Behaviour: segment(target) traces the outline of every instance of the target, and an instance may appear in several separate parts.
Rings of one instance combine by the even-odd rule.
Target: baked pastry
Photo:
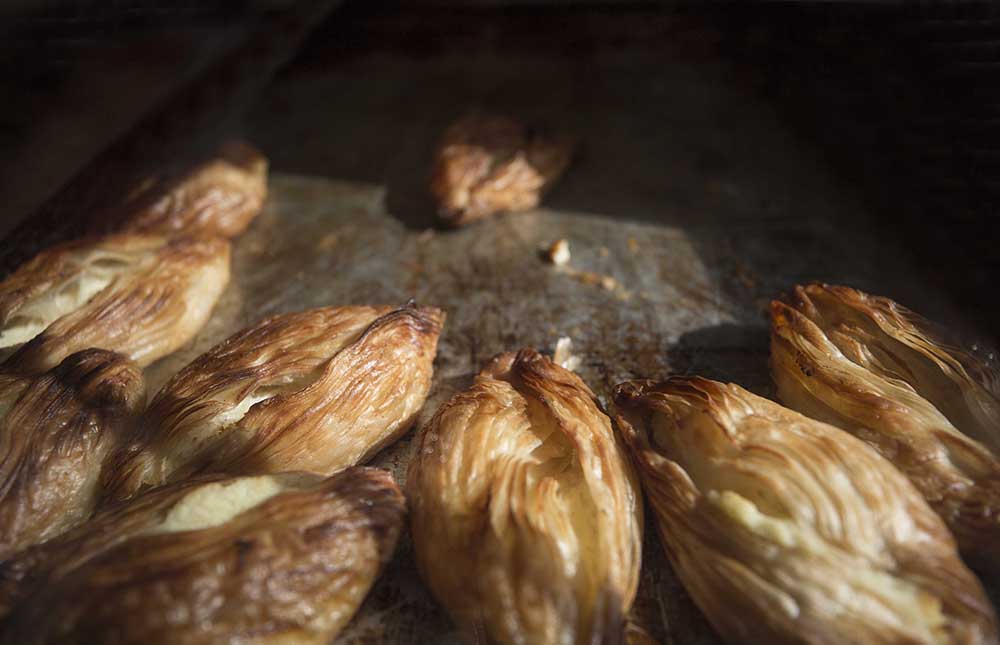
[[[454,225],[463,225],[497,213],[527,210],[538,206],[542,194],[562,173],[569,164],[573,146],[571,141],[564,137],[541,134],[508,117],[495,115],[471,114],[457,121],[447,129],[435,152],[430,189],[437,202],[441,216]]]
[[[648,499],[656,515],[663,545],[678,577],[716,630],[731,643],[997,643],[996,617],[978,581],[960,560],[951,534],[910,482],[877,452],[840,429],[808,418],[738,387],[695,377],[676,377],[659,384],[648,381],[627,382],[617,387],[614,399],[618,424],[630,447]]]
[[[400,308],[359,306],[321,308],[275,316],[239,333],[205,353],[173,377],[154,398],[142,419],[142,429],[136,440],[109,461],[104,489],[109,500],[131,496],[142,488],[178,480],[202,472],[253,474],[298,470],[329,474],[363,461],[406,431],[422,406],[430,386],[436,347],[445,316],[439,309],[409,305]]]
[[[214,477],[182,482],[151,491],[133,501],[102,511],[90,522],[61,537],[28,550],[0,565],[0,606],[9,614],[0,628],[0,642],[14,645],[120,643],[151,645],[181,643],[329,643],[354,614],[395,548],[404,517],[404,499],[387,471],[357,467],[316,483],[290,475],[229,479]]]
[[[0,560],[29,545],[53,537],[91,516],[97,500],[98,474],[105,455],[129,432],[145,401],[142,373],[135,364],[122,356],[103,350],[90,349],[71,355],[50,371],[35,377],[0,376],[0,527]]]
[[[230,243],[221,239],[167,239],[162,237],[138,235],[117,235],[104,238],[80,240],[52,247],[33,258],[0,284],[0,352],[12,353],[3,367],[23,373],[39,374],[53,367],[74,352],[94,347],[117,351],[144,366],[184,345],[204,325],[229,279]]]
[[[457,623],[478,639],[507,643],[580,643],[621,642],[625,616],[636,594],[641,555],[642,520],[641,499],[634,473],[594,395],[579,377],[529,348],[496,357],[478,376],[471,388],[454,396],[439,409],[421,436],[408,473],[407,490],[416,560],[424,579]]]
[[[172,236],[185,235],[234,237],[242,233],[260,212],[267,195],[268,162],[261,152],[245,142],[233,141],[222,145],[214,156],[179,175],[171,177],[152,177],[135,187],[120,206],[97,212],[91,219],[90,230],[98,233],[127,232]]]
[[[976,564],[1000,563],[1000,403],[997,398],[996,375],[982,362],[941,340],[927,322],[890,300],[872,296],[844,287],[813,285],[796,288],[786,302],[772,302],[772,370],[781,400],[800,412],[838,426],[866,441],[905,473],[953,531],[964,554]]]

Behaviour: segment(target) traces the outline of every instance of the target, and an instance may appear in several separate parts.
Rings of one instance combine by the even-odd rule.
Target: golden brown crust
[[[870,444],[906,474],[954,532],[964,554],[980,564],[996,563],[1000,554],[1000,461],[990,447],[997,445],[998,425],[991,426],[993,396],[985,386],[986,366],[976,366],[972,358],[921,332],[927,326],[889,300],[873,298],[845,288],[816,285],[796,288],[788,303],[772,302],[772,370],[780,398],[791,407],[820,420],[842,427]],[[948,416],[927,398],[943,402]],[[957,429],[950,419],[958,420],[963,426]]]
[[[232,141],[223,145],[212,158],[198,164],[179,176],[151,178],[132,191],[123,204],[112,210],[99,211],[92,219],[91,230],[100,234],[112,231],[162,235],[170,237],[181,235],[216,236],[231,238],[241,234],[259,214],[267,195],[268,162],[261,152],[246,142]]]
[[[53,367],[71,353],[96,346],[122,353],[144,366],[182,346],[204,325],[229,279],[230,243],[221,239],[181,239],[170,241],[156,236],[118,235],[104,238],[80,240],[45,250],[0,284],[0,345],[12,349],[23,342],[4,364],[6,370],[35,375]]]
[[[467,630],[499,642],[578,643],[620,642],[624,616],[635,596],[640,562],[642,525],[641,502],[634,474],[617,441],[608,418],[600,409],[588,387],[578,377],[533,350],[499,355],[484,369],[470,389],[460,393],[441,407],[424,431],[410,467],[407,488],[415,553],[423,577],[457,622]]]
[[[573,145],[566,137],[547,136],[532,132],[522,124],[504,116],[473,114],[460,119],[447,129],[436,151],[430,190],[438,202],[441,216],[456,225],[464,225],[500,212],[516,212],[537,207],[542,194],[562,173],[570,162]]]
[[[135,364],[122,356],[102,350],[91,349],[73,354],[52,370],[38,377],[6,379],[0,398],[7,400],[0,423],[0,534],[0,560],[18,550],[59,534],[91,515],[97,501],[98,473],[106,455],[130,430],[145,401],[145,391],[141,372]]]
[[[143,436],[110,459],[104,488],[109,499],[122,499],[149,485],[157,485],[202,472],[246,474],[299,470],[328,474],[363,461],[406,431],[422,406],[430,386],[437,343],[446,316],[433,307],[352,306],[322,308],[274,316],[229,338],[181,370],[156,396],[143,417]]]
[[[234,480],[185,482],[154,490],[127,504],[107,510],[76,531],[21,555],[24,562],[10,561],[0,566],[0,594],[19,588],[15,596],[0,597],[0,605],[13,608],[0,633],[0,642],[23,645],[49,643],[196,643],[239,642],[270,643],[328,643],[350,619],[393,552],[403,520],[405,501],[388,472],[369,468],[353,468],[307,488],[293,488],[274,495],[218,526],[163,534],[163,521],[182,499],[208,485],[234,485]]]
[[[808,418],[737,387],[694,377],[676,377],[661,383],[639,381],[620,384],[615,393],[616,418],[635,459],[645,491],[658,520],[661,538],[676,572],[715,628],[729,641],[771,643],[997,643],[996,617],[977,580],[959,559],[950,532],[905,477],[865,444],[836,428]]]
[[[1000,374],[980,359],[956,346],[939,327],[888,298],[867,294],[849,287],[818,284],[795,287],[787,303],[814,322],[849,359],[881,376],[904,380],[922,397],[940,410],[959,431],[989,446],[995,454],[1000,452]]]

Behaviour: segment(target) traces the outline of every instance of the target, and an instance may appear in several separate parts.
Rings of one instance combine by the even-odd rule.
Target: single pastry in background
[[[89,518],[93,512],[98,498],[99,473],[104,458],[131,431],[145,401],[144,381],[137,365],[122,356],[103,350],[89,349],[71,355],[50,371],[32,378],[0,374],[0,527],[0,560],[27,546],[50,538]]]
[[[959,557],[951,534],[909,481],[873,449],[838,428],[811,419],[733,385],[695,377],[675,377],[661,383],[640,380],[619,385],[614,396],[616,420],[631,449],[646,494],[657,519],[661,538],[674,570],[715,629],[730,643],[997,643],[997,620],[980,584]]]
[[[447,130],[435,151],[430,189],[437,202],[441,217],[454,225],[464,225],[498,213],[528,210],[539,205],[543,192],[566,170],[572,156],[573,144],[567,137],[539,133],[508,117],[496,115],[471,114],[453,123]]]
[[[237,334],[202,355],[174,376],[157,394],[143,416],[139,433],[132,443],[109,459],[104,486],[105,499],[123,499],[145,487],[161,485],[200,473],[257,474],[295,470],[329,474],[363,461],[408,430],[429,392],[438,340],[446,315],[436,308],[409,305],[398,308],[363,306],[327,307],[273,316]]]
[[[26,374],[39,374],[57,365],[70,354],[87,348],[100,348],[118,352],[145,366],[185,344],[203,327],[230,277],[230,243],[220,238],[171,240],[158,236],[124,234],[95,239],[86,239],[55,246],[38,254],[0,284],[0,352],[9,355],[3,368]]]
[[[222,145],[214,155],[180,174],[169,177],[151,177],[135,186],[120,205],[110,209],[97,210],[91,218],[89,230],[99,233],[126,232],[163,235],[170,237],[189,235],[234,237],[242,233],[260,212],[267,195],[268,162],[261,152],[245,142],[233,141]]]
[[[844,287],[813,285],[797,287],[785,301],[772,302],[771,366],[780,399],[789,406],[809,416],[838,426],[869,443],[907,476],[954,532],[963,553],[976,566],[995,566],[1000,560],[1000,411],[996,373],[981,361],[951,345],[926,321],[892,301]]]
[[[461,628],[481,639],[504,643],[586,643],[621,642],[625,617],[636,594],[641,556],[642,524],[641,494],[630,463],[592,392],[577,375],[530,349],[499,355],[479,375],[472,386],[443,405],[422,433],[408,473],[407,490],[416,560],[425,581]]]
[[[0,643],[22,645],[116,643],[166,644],[181,643],[329,643],[353,616],[393,552],[404,520],[405,501],[388,471],[355,467],[327,479],[290,474],[237,478],[208,477],[171,484],[99,513],[92,521],[60,537],[26,551],[0,565],[0,611],[8,616],[0,627]]]

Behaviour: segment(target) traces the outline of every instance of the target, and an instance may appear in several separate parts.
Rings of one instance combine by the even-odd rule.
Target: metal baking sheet
[[[315,35],[298,59],[256,96],[237,82],[230,92],[246,111],[218,126],[183,112],[187,103],[218,108],[213,101],[173,101],[162,113],[173,129],[148,123],[137,131],[119,165],[80,177],[85,190],[103,191],[118,171],[157,149],[169,157],[192,137],[214,138],[238,133],[262,148],[272,161],[270,196],[262,215],[235,244],[232,281],[207,326],[189,346],[146,370],[151,391],[208,347],[269,314],[323,305],[417,301],[443,307],[449,316],[439,347],[434,384],[418,426],[495,353],[527,346],[550,350],[560,336],[569,336],[582,362],[579,373],[605,401],[615,383],[628,378],[690,373],[732,381],[769,396],[767,300],[798,282],[816,280],[844,283],[895,298],[976,342],[988,336],[951,304],[947,293],[928,288],[897,239],[871,223],[877,214],[855,187],[846,184],[757,91],[761,80],[718,54],[718,32],[665,11],[590,11],[506,12],[487,21],[476,13],[391,10],[339,14]],[[538,211],[502,217],[457,231],[436,228],[425,189],[430,148],[447,123],[470,107],[489,108],[566,130],[580,141],[580,154]],[[453,643],[460,636],[421,582],[413,563],[411,542],[405,533],[393,560],[338,643]],[[657,642],[700,645],[719,642],[672,573],[648,521],[641,581],[631,618]],[[48,218],[29,222],[0,252],[9,260],[72,230],[67,226],[83,202],[68,192]],[[614,278],[614,290],[581,281],[543,261],[539,251],[559,237],[569,240],[573,267]],[[373,459],[404,483],[413,433]],[[270,78],[251,56],[238,70],[245,79]],[[215,97],[217,84],[197,88]]]
[[[440,344],[433,388],[420,422],[457,390],[468,386],[474,373],[495,353],[524,346],[551,349],[560,336],[569,336],[582,360],[581,375],[605,401],[615,383],[634,377],[662,377],[675,372],[695,372],[739,383],[768,395],[766,300],[795,282],[817,278],[849,283],[942,310],[942,301],[911,283],[905,261],[888,253],[877,239],[836,230],[809,217],[687,227],[626,222],[606,215],[547,210],[503,217],[457,231],[409,229],[387,211],[385,189],[376,185],[278,173],[271,181],[271,196],[263,213],[235,247],[232,281],[206,328],[188,348],[152,366],[147,374],[154,389],[194,357],[240,328],[270,314],[316,306],[361,303],[403,303],[410,299],[443,307],[449,316]],[[392,562],[338,643],[458,643],[460,637],[421,582],[414,565],[408,536],[404,536]],[[671,573],[650,525],[645,540],[643,574],[633,619],[660,642],[716,643],[716,638]],[[613,277],[618,286],[611,290],[580,280],[544,261],[539,251],[559,237],[569,240],[573,267]],[[412,432],[372,462],[391,470],[403,485],[413,438]]]

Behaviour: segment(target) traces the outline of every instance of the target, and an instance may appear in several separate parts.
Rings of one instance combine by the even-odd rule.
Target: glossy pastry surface
[[[446,316],[439,309],[407,305],[401,308],[358,306],[320,308],[274,316],[232,336],[181,370],[158,392],[143,417],[141,431],[135,442],[111,458],[104,487],[107,499],[123,499],[146,487],[178,480],[196,473],[254,474],[298,470],[329,474],[363,461],[410,427],[429,390],[438,339]]]
[[[620,384],[615,395],[617,421],[631,448],[646,493],[657,519],[661,538],[677,575],[717,631],[733,643],[997,643],[996,617],[978,581],[960,560],[951,534],[909,481],[873,449],[837,428],[808,418],[738,387],[695,377],[675,377],[661,383],[637,381]]]
[[[410,466],[407,488],[416,558],[424,579],[461,628],[474,635],[505,643],[571,643],[618,642],[622,638],[623,618],[635,596],[640,565],[642,525],[641,500],[634,473],[613,432],[611,425],[582,379],[531,349],[498,356],[480,373],[472,387],[443,404],[423,433]]]
[[[868,295],[849,288],[811,285],[796,288],[786,300],[772,302],[771,364],[780,399],[795,410],[846,429],[874,447],[906,475],[953,530],[964,554],[978,565],[1000,563],[1000,431],[995,373],[985,364],[942,340],[928,322],[888,299]]]
[[[157,236],[125,234],[76,241],[47,249],[22,266],[0,284],[0,352],[11,354],[3,366],[22,373],[42,373],[58,364],[71,353],[96,347],[121,353],[144,366],[184,345],[204,325],[230,277],[230,243],[221,239],[168,239]]]

